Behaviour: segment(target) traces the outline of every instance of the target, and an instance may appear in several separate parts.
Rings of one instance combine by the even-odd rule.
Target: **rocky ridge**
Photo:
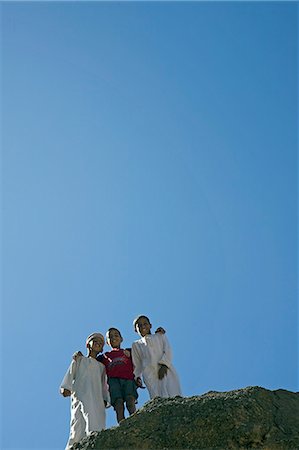
[[[148,402],[132,416],[121,422],[119,426],[100,432],[95,432],[71,448],[75,450],[108,449],[117,449],[126,450],[130,449],[167,450],[182,449],[211,450],[244,449],[283,450],[299,449],[299,394],[281,389],[272,391],[259,387],[248,387],[243,389],[226,392],[217,392],[211,391],[205,394],[188,398],[178,397],[167,399],[157,398]]]

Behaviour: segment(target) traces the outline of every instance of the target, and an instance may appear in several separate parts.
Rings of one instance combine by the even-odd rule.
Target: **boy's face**
[[[100,339],[95,338],[89,342],[89,346],[91,350],[92,350],[97,354],[103,352],[104,342]]]
[[[121,343],[123,340],[121,336],[119,331],[115,329],[111,330],[107,333],[107,344],[112,348],[120,348]]]
[[[149,321],[145,317],[141,317],[136,323],[136,330],[141,337],[142,335],[142,337],[148,334],[150,334],[150,331],[152,326]]]

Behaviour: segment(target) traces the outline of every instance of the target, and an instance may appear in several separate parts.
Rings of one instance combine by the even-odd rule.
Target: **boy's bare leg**
[[[124,415],[124,403],[122,399],[117,399],[114,406],[116,413],[118,423],[125,418]]]
[[[128,396],[126,399],[126,405],[127,409],[131,416],[136,410],[135,399],[133,396]]]

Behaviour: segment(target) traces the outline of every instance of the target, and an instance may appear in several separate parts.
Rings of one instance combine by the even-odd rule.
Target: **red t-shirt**
[[[101,361],[106,367],[107,376],[113,378],[120,378],[132,380],[134,379],[133,366],[131,355],[129,358],[124,352],[124,349],[113,349],[109,352],[105,352]]]

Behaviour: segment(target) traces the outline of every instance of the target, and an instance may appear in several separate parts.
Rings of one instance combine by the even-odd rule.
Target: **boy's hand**
[[[124,351],[125,357],[126,355],[129,359],[131,355],[131,354],[130,350],[126,349]]]
[[[74,353],[72,357],[72,359],[76,361],[83,356],[82,352],[80,351],[78,351]]]
[[[143,388],[145,388],[142,383],[142,381],[140,377],[137,377],[135,380],[135,382],[137,386],[137,388],[145,389]]]
[[[60,391],[61,395],[63,395],[63,397],[67,397],[71,396],[71,391],[65,388],[61,388]]]
[[[160,365],[158,372],[158,377],[161,381],[167,374],[168,368],[166,365],[160,364],[159,367]]]
[[[159,333],[164,334],[166,333],[166,330],[162,327],[158,327],[155,332],[155,333]]]

